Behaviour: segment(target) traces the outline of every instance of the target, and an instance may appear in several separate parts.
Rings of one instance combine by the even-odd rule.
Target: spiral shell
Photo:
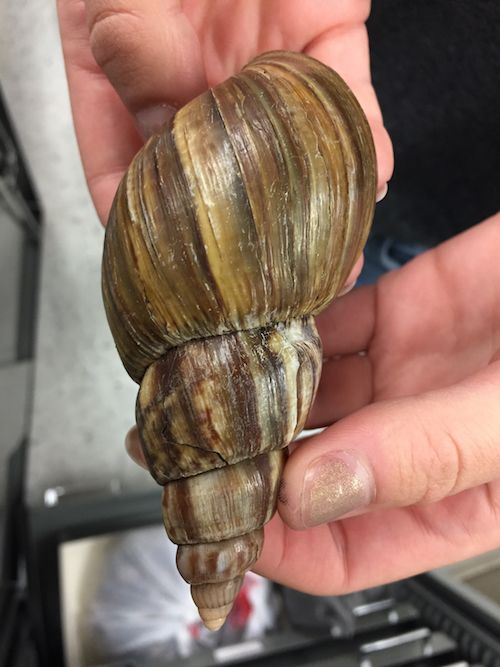
[[[303,429],[316,390],[321,368],[321,347],[312,316],[322,310],[340,291],[366,240],[374,209],[376,180],[375,157],[369,126],[355,98],[337,74],[319,62],[300,54],[274,52],[257,57],[238,74],[193,100],[137,154],[120,184],[107,227],[103,261],[103,292],[108,321],[122,360],[130,376],[140,384],[136,414],[144,453],[154,479],[163,486],[164,520],[169,537],[179,545],[178,564],[182,576],[191,583],[193,597],[208,628],[220,627],[238,591],[245,571],[257,560],[262,546],[262,525],[273,516],[286,445]]]

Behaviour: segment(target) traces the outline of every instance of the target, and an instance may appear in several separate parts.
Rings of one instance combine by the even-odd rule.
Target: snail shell
[[[354,96],[336,73],[308,56],[285,52],[272,52],[256,58],[237,75],[191,101],[137,154],[120,184],[107,225],[103,262],[103,294],[109,324],[126,370],[140,385],[136,414],[143,450],[153,478],[163,486],[163,516],[168,535],[178,545],[178,571],[192,585],[192,596],[207,627],[215,630],[224,622],[247,569],[258,559],[262,546],[262,527],[274,514],[286,447],[303,428],[315,394],[321,370],[321,348],[313,317],[336,297],[363,248],[373,215],[376,183],[375,153],[368,124]]]

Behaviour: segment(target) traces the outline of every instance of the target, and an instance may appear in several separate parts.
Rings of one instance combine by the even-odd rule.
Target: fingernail
[[[377,203],[384,199],[387,194],[388,190],[388,185],[386,182],[378,191],[376,197],[376,201]]]
[[[125,447],[127,452],[130,457],[136,464],[145,469],[148,470],[148,469],[142,449],[139,440],[136,427],[132,427],[129,431],[126,436],[125,441]]]
[[[136,124],[143,137],[147,139],[152,135],[160,130],[160,129],[164,124],[172,119],[177,110],[174,106],[165,103],[144,109],[136,113]]]
[[[340,291],[338,295],[339,297],[344,295],[351,291],[355,286],[357,281],[355,280],[354,280],[344,286],[344,288]]]
[[[301,500],[302,520],[305,527],[312,527],[335,520],[367,507],[373,500],[375,493],[373,476],[368,463],[363,463],[358,452],[347,450],[333,452],[314,460],[309,466],[305,474]]]

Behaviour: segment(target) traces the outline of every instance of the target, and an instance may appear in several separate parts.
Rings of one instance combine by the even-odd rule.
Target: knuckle
[[[399,500],[404,505],[427,505],[438,501],[457,492],[460,488],[464,473],[464,462],[460,444],[451,432],[443,426],[427,419],[428,406],[422,405],[422,411],[415,409],[413,416],[414,422],[410,424],[406,423],[397,434],[391,432],[391,442],[407,442],[406,447],[400,447],[394,462],[395,486]]]
[[[445,429],[437,429],[433,426],[430,431],[428,426],[421,429],[423,450],[421,454],[426,458],[422,464],[423,478],[417,504],[428,504],[436,502],[455,493],[459,489],[464,467],[460,444],[451,432]]]

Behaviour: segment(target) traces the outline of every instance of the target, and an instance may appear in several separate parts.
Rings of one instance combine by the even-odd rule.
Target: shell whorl
[[[118,189],[107,226],[103,260],[103,293],[108,321],[125,368],[140,386],[136,414],[142,445],[152,476],[165,487],[163,497],[164,519],[170,539],[179,544],[178,565],[182,576],[191,583],[193,597],[208,627],[219,627],[229,610],[246,571],[258,557],[262,546],[262,526],[274,513],[285,448],[303,427],[318,384],[321,366],[321,348],[312,316],[322,310],[339,293],[366,240],[374,210],[376,178],[374,147],[366,118],[346,84],[328,67],[306,56],[283,51],[260,55],[235,76],[189,102],[160,133],[152,137],[134,159]]]
[[[364,245],[374,209],[376,173],[373,144],[368,124],[355,98],[338,75],[321,63],[302,55],[278,52],[258,57],[239,74],[193,100],[177,113],[172,126],[151,138],[132,163],[119,188],[107,228],[103,265],[103,286],[109,323],[124,365],[135,380],[140,381],[147,367],[167,350],[189,340],[259,327],[319,312],[336,296]]]
[[[164,486],[163,513],[166,530],[171,540],[180,545],[179,561],[181,573],[192,586],[193,598],[207,627],[216,628],[223,622],[239,589],[244,572],[258,559],[262,545],[262,527],[274,514],[285,455],[284,449],[303,428],[318,384],[321,366],[321,348],[313,317],[257,329],[191,341],[169,351],[146,371],[138,395],[136,415],[144,453],[153,477]]]

